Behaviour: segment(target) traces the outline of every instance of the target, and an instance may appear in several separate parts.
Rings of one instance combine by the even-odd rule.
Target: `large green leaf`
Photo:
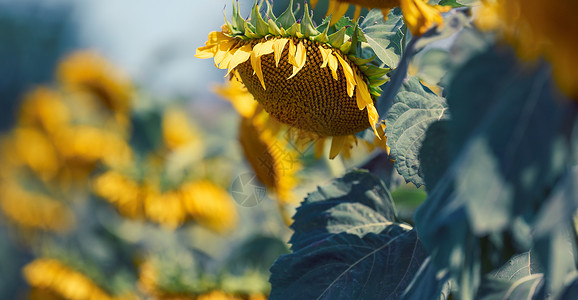
[[[564,100],[555,89],[547,67],[530,69],[520,64],[510,50],[492,47],[483,52],[469,51],[475,56],[451,76],[452,80],[447,90],[450,119],[441,131],[431,131],[443,137],[430,139],[439,140],[447,150],[445,155],[452,160],[446,165],[423,168],[435,186],[430,188],[428,198],[416,215],[416,225],[425,246],[433,254],[432,258],[437,266],[449,268],[459,285],[461,298],[470,298],[475,294],[480,281],[482,266],[499,262],[489,260],[490,255],[480,256],[482,244],[489,242],[494,252],[498,253],[509,247],[524,247],[533,243],[530,233],[540,211],[549,202],[553,187],[572,163],[570,132],[567,128],[573,128],[576,117],[577,103]],[[537,253],[545,263],[546,286],[561,288],[561,280],[573,265],[573,257],[564,260],[561,251],[556,251],[559,244],[557,237],[555,241],[546,239]],[[564,196],[565,208],[575,212],[578,194]],[[437,155],[434,142],[422,150],[421,156]],[[560,226],[550,226],[547,234],[556,237],[553,233],[567,230]],[[569,224],[569,213],[562,217],[561,223]],[[566,252],[573,253],[571,247],[564,247]],[[425,165],[437,163],[424,161]]]
[[[309,195],[298,209],[292,227],[296,231],[291,240],[293,253],[279,258],[271,268],[271,299],[398,299],[419,269],[422,262],[427,256],[414,230],[407,225],[396,222],[392,200],[385,187],[377,178],[365,171],[354,171]]]
[[[489,274],[484,280],[476,299],[491,300],[516,299],[535,299],[542,291],[540,287],[544,284],[544,278],[540,267],[537,263],[537,259],[532,252],[528,252],[516,255],[509,260],[506,264]]]
[[[431,299],[444,300],[449,298],[450,294],[450,283],[448,280],[449,276],[448,272],[438,272],[437,268],[433,265],[431,258],[427,257],[424,261],[414,277],[413,281],[408,286],[401,297],[402,300],[425,299]],[[436,298],[431,295],[439,295],[439,298]]]
[[[364,171],[357,171],[346,174],[343,178],[333,181],[330,185],[319,187],[317,191],[309,194],[305,201],[297,210],[292,227],[294,233],[290,241],[292,250],[297,251],[313,243],[327,238],[337,233],[345,232],[357,235],[361,237],[369,232],[378,233],[396,221],[395,208],[390,193],[377,178]]]
[[[444,99],[436,95],[423,86],[416,78],[411,77],[405,82],[397,95],[391,108],[386,118],[386,134],[389,145],[391,149],[390,154],[395,160],[395,166],[399,173],[404,177],[406,181],[414,183],[418,187],[424,184],[422,174],[418,157],[420,148],[425,136],[426,131],[431,123],[447,117],[447,106]]]
[[[403,35],[402,28],[404,24],[400,8],[398,8],[390,11],[388,18],[385,22],[383,16],[379,9],[373,9],[367,14],[360,26],[368,43],[377,57],[389,68],[393,68],[397,67],[402,51],[402,43]]]

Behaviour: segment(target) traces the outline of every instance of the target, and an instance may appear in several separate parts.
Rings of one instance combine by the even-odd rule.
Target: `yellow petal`
[[[347,92],[349,97],[352,97],[355,88],[356,82],[353,71],[351,67],[341,56],[341,55],[337,54],[336,56],[344,71],[344,74],[346,78],[347,86]]]
[[[256,44],[253,49],[253,53],[254,52],[256,57],[259,57],[264,55],[269,54],[274,52],[273,47],[275,40],[271,39],[264,42]]]
[[[338,80],[338,75],[337,71],[338,67],[339,64],[337,59],[332,52],[330,55],[328,55],[328,63],[330,70],[331,68],[333,78],[336,80]]]
[[[215,66],[219,66],[229,51],[233,46],[234,45],[234,41],[224,41],[226,42],[221,42],[217,47],[217,49],[214,58]]]
[[[261,62],[261,58],[256,56],[256,52],[252,50],[251,55],[251,64],[255,73],[259,79],[263,87],[263,89],[266,89],[263,76]]]
[[[381,9],[382,15],[384,16],[384,20],[387,21],[389,12],[390,12],[390,8],[386,8],[388,9]]]
[[[312,8],[315,8],[316,4],[317,6],[318,0],[312,0],[310,1],[311,3]]]
[[[429,5],[422,0],[400,0],[400,6],[402,10],[405,22],[413,35],[420,36],[424,34],[428,29],[437,24],[439,25],[443,24],[443,18],[440,13],[447,10],[442,6],[436,7]]]
[[[226,51],[224,56],[223,58],[217,67],[220,69],[227,69],[230,62],[233,56],[233,54],[238,50],[236,49],[231,49],[233,50]]]
[[[248,60],[251,54],[251,44],[247,44],[237,49],[234,53],[228,65],[228,70],[227,75],[236,67],[240,64]]]
[[[335,3],[336,7],[333,14],[331,18],[330,25],[328,26],[332,26],[336,23],[344,16],[348,9],[349,8],[349,4],[345,2],[337,2]]]
[[[232,40],[232,38],[227,36],[224,33],[220,32],[214,31],[209,33],[208,40],[206,43],[206,45],[215,45],[220,43],[224,41],[228,41]]]
[[[328,58],[330,54],[331,56],[331,51],[332,50],[328,49],[323,48],[325,47],[319,46],[318,47],[323,59],[323,63],[321,64],[321,68],[323,68],[327,66],[329,58]]]
[[[330,151],[330,159],[334,159],[341,151],[342,150],[344,145],[347,138],[347,136],[334,136],[332,139]]]
[[[326,139],[324,138],[320,138],[314,141],[314,155],[316,159],[320,159],[323,154],[323,152],[325,148],[325,143]]]
[[[205,59],[214,57],[217,49],[218,48],[214,45],[208,45],[210,46],[205,46],[197,48],[196,51],[195,57],[202,59]]]
[[[356,97],[358,108],[361,110],[367,106],[368,105],[372,105],[373,103],[373,99],[372,99],[366,84],[364,80],[363,79],[358,77],[356,91]]]
[[[292,65],[296,64],[295,57],[296,48],[294,43],[292,39],[289,39],[288,56],[288,62],[292,64]]]
[[[358,5],[356,5],[356,8],[354,14],[354,19],[355,21],[358,20],[361,12],[362,7]]]
[[[296,51],[293,60],[288,61],[293,65],[293,71],[292,75],[287,79],[289,79],[295,76],[304,66],[306,62],[306,49],[303,43],[299,42],[296,47]]]
[[[275,39],[274,42],[273,46],[275,62],[276,62],[276,67],[278,67],[281,56],[286,44],[289,40],[285,38],[278,38],[280,39]]]
[[[371,126],[376,136],[380,139],[381,139],[381,137],[378,132],[377,129],[376,124],[378,123],[379,119],[379,115],[374,105],[373,104],[369,104],[366,106],[368,113],[368,118]]]

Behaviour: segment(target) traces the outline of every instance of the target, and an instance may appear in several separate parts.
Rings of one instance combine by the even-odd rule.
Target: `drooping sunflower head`
[[[379,118],[373,99],[381,94],[380,85],[387,80],[385,76],[388,71],[371,63],[374,58],[361,58],[361,47],[365,39],[360,29],[352,21],[349,25],[330,26],[328,21],[318,26],[314,26],[306,4],[301,22],[296,21],[291,2],[287,10],[277,18],[269,6],[264,16],[260,12],[261,5],[253,5],[250,21],[243,19],[240,15],[238,8],[234,8],[231,22],[227,21],[221,32],[210,32],[206,46],[197,49],[196,58],[214,58],[215,64],[219,69],[224,69],[242,81],[248,90],[267,113],[280,122],[303,131],[310,132],[324,137],[333,136],[349,136],[370,127],[374,130]]]

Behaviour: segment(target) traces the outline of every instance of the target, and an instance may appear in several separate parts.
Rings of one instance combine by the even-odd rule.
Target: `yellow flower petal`
[[[335,2],[336,7],[332,16],[331,19],[329,26],[333,26],[336,23],[344,16],[347,11],[349,7],[349,4],[345,2]],[[335,1],[330,1],[330,3],[334,2]],[[328,11],[332,11],[330,10],[328,9]]]
[[[275,42],[275,40],[271,39],[264,42],[256,44],[253,48],[253,52],[254,52],[256,57],[259,57],[264,55],[269,54],[274,52],[273,46]]]
[[[442,6],[433,6],[429,5],[423,0],[401,0],[400,5],[404,17],[405,23],[413,35],[420,36],[424,34],[427,30],[435,25],[439,25],[443,24],[443,18],[440,13],[447,11],[447,8]]]
[[[289,39],[284,38],[280,38],[275,40],[273,46],[275,62],[276,62],[276,67],[280,66],[279,65],[279,62],[283,51]]]
[[[219,43],[224,41],[228,41],[232,40],[232,38],[227,36],[222,32],[214,31],[209,33],[208,40],[206,43],[206,45],[215,45]]]
[[[336,54],[337,58],[343,69],[347,84],[347,92],[350,98],[351,96],[352,98],[356,82],[353,71],[351,67],[341,56],[342,55]]]
[[[320,67],[323,68],[327,66],[329,58],[328,58],[331,53],[331,50],[329,49],[325,49],[324,47],[320,46],[318,47],[323,59],[323,61]]]
[[[306,62],[306,49],[303,43],[299,42],[296,47],[295,57],[294,55],[293,59],[289,58],[289,62],[293,65],[293,71],[292,75],[287,79],[289,79],[295,76],[304,66]]]
[[[205,59],[214,57],[217,50],[217,47],[214,45],[208,45],[210,46],[206,46],[200,47],[196,49],[196,53],[194,56],[201,59]]]
[[[358,84],[355,90],[356,90],[356,97],[358,108],[361,110],[367,106],[368,105],[372,105],[373,103],[373,99],[372,99],[366,84],[364,80],[363,79],[358,77],[358,81],[357,79]]]
[[[337,59],[333,53],[331,52],[328,56],[328,63],[330,70],[331,68],[333,78],[336,80],[338,80],[338,75],[337,71],[338,67],[339,64]]]
[[[214,57],[217,51],[218,47],[221,42],[231,41],[233,39],[220,32],[214,31],[209,33],[207,43],[206,41],[205,46],[197,48],[196,51],[195,57],[203,59]]]
[[[233,50],[226,51],[224,56],[223,58],[217,67],[220,69],[227,69],[230,62],[233,56],[233,54],[238,50],[236,49],[231,49]]]
[[[356,5],[356,8],[354,14],[354,20],[358,20],[361,12],[362,7],[358,5]]]
[[[246,44],[240,48],[238,48],[229,62],[227,75],[236,67],[240,64],[248,60],[251,54],[251,46],[250,44]]]
[[[234,41],[228,41],[224,42],[221,42],[217,47],[216,54],[215,52],[214,60],[215,66],[219,66],[234,44]]]
[[[347,136],[334,136],[332,139],[330,151],[330,159],[332,159],[336,157],[341,151],[342,150],[344,145],[347,138]]]
[[[221,96],[229,101],[233,106],[238,113],[242,116],[248,118],[252,117],[255,113],[258,102],[257,102],[242,83],[236,80],[231,80],[225,85],[220,85],[215,87],[214,91]]]
[[[379,115],[374,105],[373,104],[369,104],[365,107],[367,108],[369,121],[372,128],[373,129],[376,136],[381,139],[376,127],[375,124],[377,124],[379,120]]]
[[[386,9],[381,9],[382,15],[384,16],[384,20],[387,20],[388,19],[388,15],[391,9],[389,8],[384,8]]]
[[[251,55],[251,64],[255,74],[256,74],[260,81],[263,88],[264,89],[266,89],[264,81],[261,63],[261,58],[256,56],[256,52],[252,50]]]

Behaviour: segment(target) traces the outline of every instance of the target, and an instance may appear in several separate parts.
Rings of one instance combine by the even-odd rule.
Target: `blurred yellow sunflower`
[[[142,200],[141,200],[143,196],[139,183],[127,176],[119,172],[111,170],[100,175],[93,181],[93,189],[96,195],[107,200],[116,207],[120,213],[130,218],[134,218],[136,219],[144,217],[144,210]]]
[[[201,225],[218,233],[224,233],[233,229],[237,223],[238,217],[236,209],[233,200],[227,191],[211,182],[206,180],[200,180],[187,183],[180,187],[179,194],[186,210],[193,220]]]
[[[317,27],[313,26],[307,5],[301,23],[296,21],[291,4],[279,18],[274,17],[269,7],[265,21],[259,10],[261,6],[255,5],[249,22],[240,16],[238,8],[234,8],[232,21],[225,24],[220,32],[210,32],[206,46],[198,48],[195,56],[199,58],[214,58],[215,64],[219,69],[228,69],[227,73],[240,80],[261,106],[271,117],[302,132],[302,136],[309,134],[322,137],[333,137],[334,145],[341,145],[353,135],[368,128],[372,128],[378,136],[376,128],[379,118],[373,99],[381,94],[380,85],[387,81],[386,73],[390,70],[380,68],[371,64],[372,58],[364,59],[359,56],[361,44],[358,38],[359,29],[355,27],[351,36],[346,34],[347,28],[331,26],[325,23]],[[340,152],[335,150],[332,157]]]
[[[367,8],[369,9],[376,8],[381,10],[383,15],[386,20],[390,10],[395,7],[400,7],[402,11],[406,25],[414,36],[421,36],[428,30],[434,26],[439,26],[443,25],[443,18],[441,13],[449,11],[452,8],[448,6],[430,5],[424,0],[329,0],[327,15],[332,15],[331,25],[337,22],[347,11],[350,5],[356,6],[354,17],[355,21],[359,18],[362,8]],[[311,4],[315,7],[318,0],[313,0]]]
[[[204,227],[219,233],[225,233],[235,227],[238,217],[233,202],[229,194],[221,187],[207,180],[187,181],[170,189],[161,191],[158,175],[148,174],[146,178],[139,180],[125,173],[114,170],[110,170],[96,177],[93,183],[93,189],[95,194],[115,206],[122,215],[135,219],[145,219],[163,225],[170,229],[174,229],[191,220]]]
[[[24,267],[23,272],[24,277],[31,287],[49,290],[65,299],[76,300],[113,300],[115,298],[99,287],[90,279],[81,273],[70,268],[61,262],[55,259],[41,258],[33,261]]]
[[[476,12],[476,25],[483,30],[498,30],[508,42],[514,46],[522,59],[533,60],[542,56],[552,63],[554,76],[560,88],[573,99],[578,101],[578,77],[576,73],[578,63],[575,57],[578,50],[578,25],[574,12],[578,10],[578,2],[573,0],[564,0],[553,2],[548,2],[532,0],[525,1],[519,0],[482,0],[482,5]]]
[[[43,193],[31,191],[22,186],[17,177],[17,174],[12,174],[12,178],[0,178],[0,208],[5,216],[13,222],[25,228],[41,230],[56,231],[65,231],[73,226],[75,220],[73,211],[61,201]]]
[[[124,74],[102,56],[93,51],[79,51],[70,55],[63,60],[58,67],[58,77],[61,83],[69,90],[91,96],[113,115],[118,123],[122,125],[128,125],[128,114],[132,105],[133,91],[132,84],[125,74]]]
[[[53,134],[57,131],[68,125],[70,121],[70,112],[68,107],[63,101],[60,93],[47,87],[38,87],[29,92],[25,95],[19,112],[18,125],[26,127],[34,127],[49,133]]]
[[[281,124],[268,116],[243,85],[238,80],[232,80],[226,85],[216,87],[215,92],[231,102],[241,116],[239,131],[239,140],[245,155],[260,182],[276,195],[281,204],[294,203],[297,199],[292,192],[297,183],[296,173],[302,168],[299,159],[299,153],[290,147],[288,140],[278,136],[281,128]]]

